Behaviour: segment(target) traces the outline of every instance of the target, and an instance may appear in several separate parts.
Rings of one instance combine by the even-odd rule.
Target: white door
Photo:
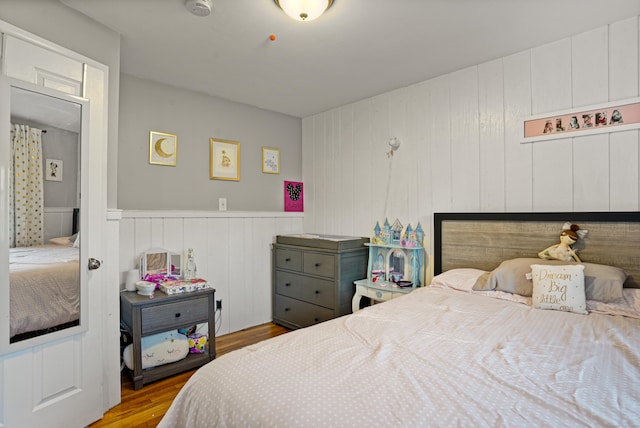
[[[102,303],[102,291],[105,280],[104,269],[89,270],[89,257],[100,260],[104,258],[106,219],[106,192],[107,68],[59,47],[49,45],[40,39],[23,34],[13,37],[5,33],[3,44],[3,74],[38,85],[89,99],[88,138],[81,142],[80,171],[80,258],[81,302],[80,326],[64,337],[65,333],[44,335],[34,341],[29,340],[25,349],[0,356],[0,426],[13,427],[83,427],[103,416],[103,390],[102,325],[107,310]],[[9,284],[0,284],[1,289]]]

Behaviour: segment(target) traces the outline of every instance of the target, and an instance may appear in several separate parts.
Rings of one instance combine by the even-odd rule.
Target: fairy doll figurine
[[[574,250],[572,247],[578,240],[586,235],[587,231],[582,229],[576,224],[565,223],[562,231],[560,234],[560,243],[552,246],[538,253],[539,258],[543,259],[582,262],[577,254],[577,250]]]

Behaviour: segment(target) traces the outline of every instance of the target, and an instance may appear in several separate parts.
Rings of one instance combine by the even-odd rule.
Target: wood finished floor
[[[164,415],[177,393],[195,371],[191,370],[147,385],[137,391],[133,390],[133,385],[128,375],[123,374],[121,390],[121,404],[111,409],[104,415],[103,419],[92,424],[90,428],[105,427],[155,427]],[[217,357],[229,352],[260,341],[283,334],[290,330],[272,323],[268,323],[222,336],[216,338],[216,349]]]

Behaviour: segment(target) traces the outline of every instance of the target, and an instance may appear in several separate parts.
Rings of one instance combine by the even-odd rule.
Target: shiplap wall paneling
[[[426,127],[424,85],[415,85],[405,90],[407,100],[406,109],[405,138],[409,144],[407,148],[408,157],[410,161],[407,165],[407,188],[406,213],[407,221],[411,223],[414,228],[419,221],[425,222],[426,218],[420,218],[420,203],[425,200],[425,194],[429,192],[430,184],[427,173],[428,167],[428,151],[425,132]]]
[[[415,169],[415,177],[409,197],[416,203],[411,203],[410,216],[415,221],[421,222],[423,228],[427,233],[431,220],[428,215],[433,205],[432,200],[431,153],[430,143],[428,137],[428,119],[427,108],[429,96],[429,84],[422,83],[412,87],[410,92],[411,96],[407,113],[410,138],[415,141],[412,152],[417,162],[411,167]]]
[[[637,130],[613,133],[610,137],[610,197],[611,201],[610,206],[611,210],[616,211],[636,211],[640,210],[640,189],[639,184],[640,180],[639,171],[640,154],[639,147],[640,134]]]
[[[373,185],[370,191],[369,197],[372,202],[371,209],[382,222],[385,217],[393,217],[391,197],[392,188],[394,187],[393,174],[396,159],[389,158],[384,154],[390,149],[388,142],[390,137],[389,122],[389,94],[382,94],[370,99],[372,112],[371,123],[371,146],[372,166],[376,172],[370,177]]]
[[[378,155],[381,159],[389,161],[391,169],[391,185],[389,189],[388,211],[391,223],[397,218],[405,225],[411,221],[410,215],[411,197],[409,191],[416,179],[413,167],[418,160],[412,155],[415,142],[408,136],[407,127],[407,99],[408,91],[406,87],[389,93],[388,102],[388,126],[387,135],[380,139],[381,144],[387,144],[386,148],[390,149],[388,143],[391,138],[397,138],[400,142],[400,146],[391,159],[386,159],[383,149]]]
[[[609,71],[610,79],[609,81],[610,101],[612,101],[636,97],[640,94],[639,89],[640,79],[639,68],[639,48],[638,43],[639,37],[639,24],[638,17],[634,17],[626,20],[614,23],[609,26],[609,43],[608,47],[609,57]]]
[[[317,173],[316,168],[314,147],[315,145],[315,137],[314,122],[315,116],[302,118],[302,162],[303,166],[302,171],[302,180],[304,187],[304,208],[305,214],[303,222],[305,232],[309,232],[316,226],[317,207],[315,201],[315,182]],[[286,175],[282,178],[286,181]]]
[[[639,96],[639,45],[640,33],[637,16],[609,26],[609,76],[610,100],[615,101]],[[640,210],[639,169],[640,165],[639,142],[639,131],[627,131],[610,134],[610,210]]]
[[[431,212],[449,212],[453,210],[452,199],[452,175],[458,172],[457,166],[452,159],[451,148],[452,143],[450,121],[451,123],[451,97],[450,93],[451,77],[447,75],[427,81],[427,92],[428,96],[426,108],[427,122],[427,140],[432,153],[429,160],[433,206]]]
[[[452,150],[451,154],[454,171],[452,183],[453,208],[457,211],[478,211],[480,207],[480,174],[479,167],[480,163],[478,93],[478,67],[474,66],[455,72],[451,74],[451,130]]]
[[[572,139],[568,138],[533,143],[533,211],[573,211],[573,160]],[[565,39],[533,49],[531,56],[532,106],[533,114],[563,110],[571,107],[571,39]]]
[[[355,208],[353,194],[353,184],[359,171],[354,168],[354,142],[353,135],[354,131],[353,114],[353,105],[348,105],[338,110],[339,117],[338,138],[340,150],[340,156],[336,163],[340,169],[339,173],[336,177],[335,185],[335,189],[338,199],[338,206],[340,210],[336,220],[339,225],[338,229],[340,234],[349,236],[354,234],[354,218],[353,213]]]
[[[505,164],[504,155],[505,151],[504,130],[504,117],[503,70],[502,59],[482,64],[478,68],[478,88],[479,136],[480,210],[499,212],[505,210],[505,178],[504,174]]]
[[[337,123],[337,109],[335,109],[323,114],[325,127],[323,143],[325,147],[325,173],[324,184],[326,188],[326,197],[329,203],[324,215],[325,225],[323,230],[338,230],[338,226],[336,222],[339,198],[336,192],[336,176],[339,172],[339,168],[336,163],[339,158],[339,143],[336,135]]]
[[[522,144],[523,132],[522,119],[531,115],[531,55],[529,50],[503,58],[504,116],[505,150],[504,154],[505,188],[505,211],[533,211],[532,161],[533,144]]]
[[[230,315],[233,310],[233,306],[230,295],[231,276],[230,267],[230,261],[231,253],[229,250],[229,244],[232,232],[229,218],[208,218],[206,228],[206,252],[207,256],[206,260],[200,259],[200,263],[205,263],[212,278],[211,280],[216,291],[215,300],[222,300],[222,310],[217,314],[216,321],[217,334],[222,334],[233,331],[230,326]],[[247,263],[251,262],[247,257]]]
[[[573,196],[573,209],[577,211],[609,211],[609,133],[583,137],[573,138],[574,181]],[[601,27],[594,30],[572,37],[572,106],[576,107],[607,102],[609,82],[608,69],[608,27]]]
[[[372,149],[372,104],[368,99],[354,104],[353,119],[354,150],[353,181],[344,184],[353,199],[353,210],[352,215],[354,224],[353,235],[368,236],[363,229],[363,223],[370,222],[377,217],[374,207],[379,206],[383,202],[373,192],[372,177],[378,173],[377,162],[380,158],[378,153]]]
[[[315,174],[312,181],[315,191],[312,209],[315,211],[315,225],[308,232],[321,234],[327,232],[327,216],[331,209],[333,203],[330,198],[329,188],[331,187],[327,186],[328,162],[326,146],[326,141],[325,122],[326,114],[319,114],[314,117],[314,139],[312,148],[314,151],[314,166]]]

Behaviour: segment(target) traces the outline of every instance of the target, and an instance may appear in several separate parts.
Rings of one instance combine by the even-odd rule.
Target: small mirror
[[[389,267],[388,280],[395,282],[405,279],[405,267],[406,261],[405,254],[400,250],[395,249],[391,251],[389,255]]]
[[[153,248],[144,252],[140,259],[140,273],[143,280],[148,275],[157,275],[181,277],[182,258],[180,254],[174,253],[162,248]]]
[[[180,254],[175,253],[171,253],[170,256],[171,273],[170,274],[171,276],[180,277],[182,276],[182,272],[181,268],[182,262],[182,258]]]

